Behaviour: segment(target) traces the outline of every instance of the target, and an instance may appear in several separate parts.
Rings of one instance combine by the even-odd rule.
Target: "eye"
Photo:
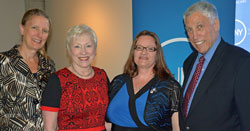
[[[143,50],[143,47],[138,45],[136,45],[135,49],[141,51],[139,50]]]
[[[152,47],[148,47],[147,50],[151,52],[157,51],[156,50],[156,48]]]
[[[198,25],[197,27],[200,31],[204,26],[203,25]]]
[[[190,28],[186,28],[187,33],[188,32],[191,32],[193,30]]]
[[[49,33],[49,30],[45,29],[41,30],[45,33]]]
[[[35,26],[30,27],[33,29],[37,29],[37,27]]]
[[[80,45],[75,45],[72,47],[76,48],[80,48]]]
[[[86,44],[88,45],[85,47],[90,48],[94,45],[90,44]]]

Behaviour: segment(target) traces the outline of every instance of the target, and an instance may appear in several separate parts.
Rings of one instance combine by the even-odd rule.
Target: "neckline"
[[[81,76],[79,77],[84,79],[85,78],[89,79],[87,78],[92,78],[94,75],[94,71],[92,67],[91,67],[90,71],[91,70],[88,74],[89,75],[84,76],[77,71],[73,65],[72,63],[71,66],[71,67],[73,71],[72,74],[74,71],[77,75]]]
[[[127,81],[127,88],[129,95],[134,97],[137,98],[139,97],[147,91],[152,88],[154,87],[152,86],[156,83],[157,77],[155,74],[154,77],[144,86],[135,94],[134,91],[133,86],[133,82],[131,77],[129,77],[129,79]]]
[[[73,73],[70,69],[67,68],[69,67],[65,67],[66,70],[71,74],[79,79],[85,80],[89,80],[94,78],[96,76],[96,72],[95,67],[92,67],[94,74],[92,77],[88,78],[82,78]]]

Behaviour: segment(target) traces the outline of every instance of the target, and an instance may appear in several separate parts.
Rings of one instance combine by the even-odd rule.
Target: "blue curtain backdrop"
[[[249,51],[250,53],[250,11],[249,13],[250,5],[250,0],[236,0],[236,11],[235,28],[235,45],[236,45],[245,49]]]
[[[143,30],[147,30],[155,32],[159,36],[163,49],[165,58],[167,65],[173,74],[176,80],[182,84],[183,80],[182,66],[184,61],[192,51],[191,47],[187,40],[187,37],[185,33],[183,21],[183,15],[187,8],[194,3],[199,0],[132,0],[133,18],[133,38],[140,32]],[[232,44],[234,43],[235,14],[235,0],[206,0],[209,2],[214,4],[217,8],[221,25],[220,28],[220,33],[224,40]]]

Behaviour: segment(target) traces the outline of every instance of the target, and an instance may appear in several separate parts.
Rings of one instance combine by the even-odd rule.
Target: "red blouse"
[[[42,110],[58,112],[58,124],[59,130],[72,130],[87,129],[91,130],[96,131],[104,130],[106,109],[107,109],[109,99],[108,98],[108,80],[105,71],[96,67],[93,67],[95,74],[92,78],[88,79],[82,79],[78,77],[71,72],[66,68],[60,70],[53,74],[49,80],[47,87],[43,93],[42,104],[41,108]]]

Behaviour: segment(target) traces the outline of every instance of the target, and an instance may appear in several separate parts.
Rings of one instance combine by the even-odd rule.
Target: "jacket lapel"
[[[225,49],[226,49],[225,45],[226,45],[224,41],[222,39],[221,41],[208,65],[205,72],[204,72],[203,76],[200,81],[195,93],[194,97],[191,104],[187,118],[191,115],[194,109],[197,105],[200,99],[202,99],[203,96],[210,86],[210,84],[214,82],[215,77],[220,69],[222,68],[223,62],[223,58],[225,54]]]

